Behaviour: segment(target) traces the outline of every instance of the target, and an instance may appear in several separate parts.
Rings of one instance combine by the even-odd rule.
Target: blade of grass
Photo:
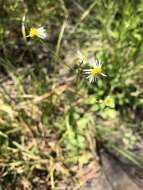
[[[76,29],[77,29],[81,22],[83,22],[83,20],[85,20],[87,18],[94,7],[96,5],[97,1],[93,1],[93,2],[83,13],[79,19],[79,20],[73,29],[71,33],[74,33]]]
[[[93,1],[93,3],[89,6],[87,10],[84,11],[79,20],[79,22],[81,22],[89,15],[91,11],[94,7],[96,5],[97,1]]]
[[[109,145],[108,143],[108,148],[112,148],[113,149],[117,152],[122,156],[125,158],[126,158],[134,164],[140,168],[143,168],[142,162],[141,164],[139,160],[135,158],[135,155],[132,155],[130,152],[120,148],[120,147],[117,146],[113,144],[111,144]]]
[[[64,21],[62,26],[61,29],[58,40],[56,48],[56,57],[58,57],[60,49],[61,44],[64,34],[65,29],[66,27],[66,23],[67,25],[66,21]]]
[[[54,172],[55,168],[52,158],[50,161],[50,178],[52,190],[55,190],[55,185],[54,176]]]
[[[25,25],[25,21],[26,15],[24,15],[22,19],[22,21],[21,30],[24,41],[26,42],[26,36]]]
[[[6,138],[8,138],[8,136],[2,132],[0,130],[0,136]]]

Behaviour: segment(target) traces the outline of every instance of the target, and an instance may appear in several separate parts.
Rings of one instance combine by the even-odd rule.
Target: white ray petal
[[[103,73],[100,74],[103,76],[108,76]]]
[[[92,72],[88,71],[90,72],[87,71],[83,73],[86,74],[90,74]]]
[[[91,71],[93,69],[84,69],[84,71]]]
[[[89,79],[89,80],[91,84],[94,79],[93,75],[92,77],[91,75]]]

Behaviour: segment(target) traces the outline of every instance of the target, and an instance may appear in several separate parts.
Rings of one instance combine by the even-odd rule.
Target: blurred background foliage
[[[143,124],[142,120],[143,108],[143,79],[142,75],[143,71],[143,43],[142,39],[143,33],[143,1],[139,0],[122,0],[118,1],[110,0],[106,1],[94,0],[0,0],[0,147],[0,182],[2,189],[40,189],[46,186],[50,189],[65,189],[66,185],[70,185],[72,189],[81,184],[77,168],[82,167],[90,162],[94,158],[96,150],[97,144],[105,148],[114,150],[119,154],[123,153],[124,156],[139,166],[143,163],[141,158],[130,153],[134,150],[141,147],[140,143],[143,131],[142,130]],[[77,51],[79,50],[84,55],[88,57],[93,56],[104,61],[103,69],[107,77],[99,79],[96,83],[90,84],[82,74],[82,66],[79,65]],[[22,33],[26,28],[26,34],[28,34],[30,28],[44,26],[47,31],[48,38],[43,41],[39,39],[24,39]]]

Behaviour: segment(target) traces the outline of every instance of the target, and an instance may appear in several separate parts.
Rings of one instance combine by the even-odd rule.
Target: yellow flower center
[[[93,76],[96,76],[100,74],[101,74],[102,70],[101,67],[95,67],[97,68],[93,68],[91,71],[91,75]]]
[[[31,38],[37,36],[38,34],[38,30],[35,28],[31,28],[30,31],[29,35]]]

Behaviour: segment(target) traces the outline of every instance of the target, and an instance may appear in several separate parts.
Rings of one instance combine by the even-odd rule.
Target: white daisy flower
[[[99,75],[106,76],[103,72],[102,74],[102,64],[104,63],[100,62],[102,61],[96,60],[92,57],[92,58],[88,60],[90,61],[88,61],[90,66],[94,68],[90,69],[85,69],[83,70],[84,74],[88,75],[87,78],[89,79],[90,83],[95,82],[99,76]]]
[[[40,37],[38,38],[45,39],[47,37],[46,33],[46,29],[45,31],[44,27],[36,28],[32,27],[34,28],[31,28],[28,36],[26,37],[32,37],[30,38],[36,37]]]

